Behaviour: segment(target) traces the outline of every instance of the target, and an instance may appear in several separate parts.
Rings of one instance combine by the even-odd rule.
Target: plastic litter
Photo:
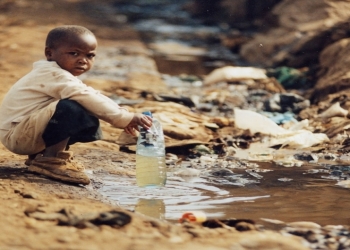
[[[232,81],[236,81],[248,79],[265,79],[267,78],[266,74],[266,70],[264,69],[249,67],[241,67],[227,66],[222,68],[216,69],[209,74],[203,81],[204,85],[209,84],[214,84],[219,82]]]
[[[256,112],[248,110],[243,110],[235,108],[234,111],[235,126],[238,128],[246,130],[247,129],[249,129],[252,134],[259,133],[272,136],[281,135],[286,133],[286,130],[276,124],[275,122],[268,118]]]
[[[326,110],[320,114],[318,116],[322,118],[328,118],[337,116],[342,117],[346,117],[348,114],[348,110],[346,110],[341,107],[339,102],[336,102]]]
[[[207,217],[205,213],[201,211],[188,211],[183,214],[179,221],[181,223],[186,221],[193,222],[199,222],[197,223],[205,222],[207,219]]]
[[[289,122],[297,123],[297,121],[294,117],[294,114],[290,112],[285,112],[287,113],[282,113],[272,114],[268,117],[277,124],[283,124]]]
[[[279,126],[274,122],[270,119],[256,112],[248,110],[234,109],[234,115],[235,123],[236,127],[241,129],[248,130],[253,134],[260,133],[271,137],[269,141],[270,146],[279,145],[283,147],[300,148],[305,148],[309,147],[329,141],[328,135],[321,133],[313,133],[310,131],[304,129],[296,130],[288,130],[283,128]]]
[[[278,67],[274,69],[271,69],[267,70],[267,76],[271,77],[275,77],[285,88],[300,88],[307,87],[308,82],[307,77],[307,71],[305,70],[300,70],[293,68],[282,66],[283,67]]]

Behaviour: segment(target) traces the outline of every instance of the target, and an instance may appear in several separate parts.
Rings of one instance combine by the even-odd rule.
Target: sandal
[[[56,157],[44,157],[43,155],[39,154],[30,162],[30,166],[28,167],[28,171],[35,173],[44,175],[51,178],[62,181],[79,184],[87,185],[91,182],[89,178],[84,172],[84,168],[82,164],[72,159],[72,152],[65,151],[63,152],[59,152]]]

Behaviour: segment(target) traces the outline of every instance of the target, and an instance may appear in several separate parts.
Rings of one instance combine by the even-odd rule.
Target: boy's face
[[[55,61],[62,69],[66,70],[76,77],[90,70],[93,65],[96,53],[97,43],[96,39],[93,35],[87,34],[83,34],[81,35],[72,35],[67,38],[66,41],[58,45],[54,48],[45,47],[45,54],[48,61]]]

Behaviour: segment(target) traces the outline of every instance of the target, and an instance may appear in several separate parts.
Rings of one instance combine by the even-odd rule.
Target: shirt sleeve
[[[68,74],[64,74],[56,75],[57,79],[54,84],[45,87],[46,94],[53,97],[57,99],[68,99],[76,101],[84,107],[91,113],[98,118],[107,122],[118,128],[125,128],[130,122],[134,116],[134,114],[121,107],[114,101],[93,88],[86,85],[77,78]]]

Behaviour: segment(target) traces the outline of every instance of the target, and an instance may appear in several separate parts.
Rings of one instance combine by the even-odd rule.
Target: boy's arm
[[[47,87],[48,94],[58,99],[66,99],[75,100],[90,112],[98,118],[103,120],[111,124],[116,127],[120,128],[124,128],[131,122],[134,117],[134,113],[132,113],[121,107],[115,102],[113,100],[102,94],[98,91],[86,85],[79,80],[72,76],[72,77],[59,82]]]

